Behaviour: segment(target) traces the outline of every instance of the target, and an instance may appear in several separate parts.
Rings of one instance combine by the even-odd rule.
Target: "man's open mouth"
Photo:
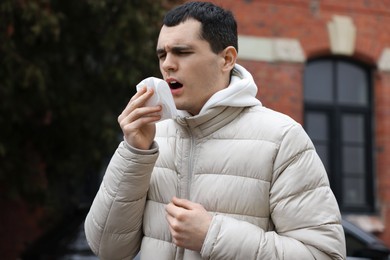
[[[182,87],[184,85],[180,83],[181,82],[175,81],[169,81],[168,84],[171,89],[177,89]]]

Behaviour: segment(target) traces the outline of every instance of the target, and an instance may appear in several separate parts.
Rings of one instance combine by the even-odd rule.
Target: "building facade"
[[[221,0],[212,1],[232,11],[238,22],[239,44],[239,63],[244,66],[252,73],[259,88],[258,97],[264,105],[289,115],[303,125],[310,136],[327,169],[331,185],[339,203],[344,218],[379,237],[390,247],[390,0]]]

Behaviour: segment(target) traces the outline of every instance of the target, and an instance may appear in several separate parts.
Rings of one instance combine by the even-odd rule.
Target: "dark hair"
[[[209,2],[188,2],[178,6],[167,12],[163,20],[164,25],[170,27],[175,26],[190,19],[195,19],[201,23],[201,33],[200,37],[210,43],[211,50],[215,53],[218,53],[229,46],[234,46],[238,52],[237,29],[237,24],[235,18],[231,12]]]

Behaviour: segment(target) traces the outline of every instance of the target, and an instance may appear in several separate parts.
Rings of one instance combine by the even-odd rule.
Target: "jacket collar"
[[[235,119],[241,112],[246,107],[226,107],[218,106],[220,107],[211,108],[204,113],[194,116],[183,117],[179,117],[175,120],[178,124],[184,127],[188,127],[191,133],[196,136],[201,138],[209,135],[215,132],[229,123]]]

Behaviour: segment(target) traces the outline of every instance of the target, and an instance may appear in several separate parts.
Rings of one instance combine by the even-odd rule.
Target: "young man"
[[[257,88],[249,72],[236,63],[237,53],[237,26],[232,14],[210,3],[192,2],[178,7],[167,13],[157,42],[157,53],[163,78],[169,83],[176,106],[181,113],[178,118],[159,122],[161,106],[149,107],[144,105],[154,92],[144,88],[134,95],[118,119],[125,138],[113,156],[85,223],[86,236],[93,251],[102,259],[132,259],[139,251],[142,259],[345,259],[345,240],[338,205],[330,188],[325,170],[310,140],[300,125],[288,117],[266,108],[255,98]]]

